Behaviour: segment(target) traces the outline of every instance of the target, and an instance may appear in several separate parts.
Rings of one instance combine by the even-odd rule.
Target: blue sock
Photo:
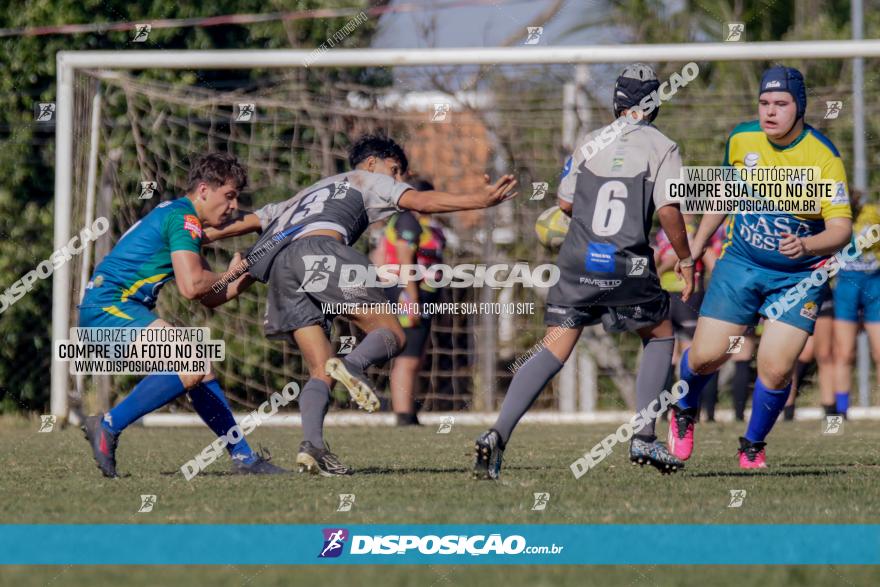
[[[715,373],[711,373],[702,375],[694,373],[690,368],[688,364],[689,348],[683,354],[679,367],[680,379],[686,382],[688,386],[688,391],[686,395],[677,401],[677,406],[681,409],[697,409],[700,404],[700,397],[703,389],[712,378]]]
[[[784,407],[791,389],[791,382],[782,389],[776,390],[768,389],[759,378],[756,378],[753,395],[752,410],[745,438],[752,442],[763,442],[771,430]]]
[[[218,437],[226,435],[229,430],[236,425],[232,412],[221,386],[217,380],[210,381],[201,383],[190,390],[189,395],[194,409],[202,419]],[[243,437],[238,443],[226,445],[231,456],[236,457],[248,464],[256,457],[247,442]]]
[[[836,410],[838,414],[846,415],[848,409],[849,403],[849,391],[843,391],[841,392],[835,392],[835,398]]]
[[[185,389],[178,375],[174,374],[152,374],[147,376],[137,384],[129,395],[118,405],[106,414],[103,423],[104,428],[114,434],[118,434],[132,423],[147,414],[163,406],[184,393]]]

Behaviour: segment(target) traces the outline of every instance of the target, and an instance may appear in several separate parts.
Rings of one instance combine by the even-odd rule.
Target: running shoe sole
[[[500,470],[494,477],[491,472],[492,463],[493,449],[488,442],[481,442],[483,435],[475,441],[474,450],[475,462],[473,472],[473,478],[476,480],[498,480],[500,476]],[[496,445],[495,450],[499,450]]]
[[[644,455],[640,455],[636,456],[631,456],[630,458],[631,464],[641,466],[650,465],[657,469],[662,474],[672,474],[684,469],[685,469],[685,465],[675,465],[654,460]]]
[[[362,409],[369,413],[375,412],[379,409],[380,405],[379,401],[374,392],[369,386],[350,373],[342,360],[334,358],[328,360],[325,366],[325,372],[335,380],[341,383],[345,386],[354,402]]]

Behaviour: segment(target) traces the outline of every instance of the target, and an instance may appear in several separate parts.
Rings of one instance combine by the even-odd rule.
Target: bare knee
[[[791,380],[791,369],[786,369],[777,365],[758,365],[758,375],[765,387],[769,389],[781,389],[788,385]]]
[[[837,364],[851,367],[855,361],[855,350],[848,348],[844,349],[836,349],[833,354],[835,363]],[[875,362],[879,356],[880,358],[880,353],[875,353]]]
[[[178,373],[178,375],[185,389],[189,390],[199,384],[208,377],[208,374]]]
[[[816,348],[815,355],[815,359],[817,363],[821,365],[825,365],[830,364],[834,362],[834,354],[831,347],[823,347],[825,346]]]
[[[713,356],[709,354],[700,352],[695,346],[690,346],[688,354],[688,363],[692,372],[701,375],[715,373],[730,357],[729,353],[719,356]]]

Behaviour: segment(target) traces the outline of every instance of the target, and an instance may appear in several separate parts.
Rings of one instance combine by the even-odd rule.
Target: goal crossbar
[[[739,43],[702,43],[545,47],[410,49],[346,49],[321,51],[313,50],[195,50],[191,51],[159,50],[129,51],[61,51],[57,56],[59,68],[168,69],[227,69],[246,68],[333,67],[459,65],[500,65],[588,63],[614,63],[636,61],[660,61],[667,62],[787,59],[835,59],[861,57],[880,57],[880,40],[837,40],[831,41]]]

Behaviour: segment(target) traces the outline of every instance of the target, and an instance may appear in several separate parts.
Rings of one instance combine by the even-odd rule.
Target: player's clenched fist
[[[794,235],[786,234],[780,241],[779,252],[787,257],[795,259],[808,254],[808,252],[803,242],[803,239]]]
[[[237,276],[243,273],[250,267],[250,261],[239,252],[235,252],[227,267],[227,272]]]
[[[674,270],[675,274],[684,282],[684,286],[681,292],[681,298],[684,302],[688,301],[695,288],[695,281],[696,277],[695,268],[695,261],[691,259],[677,261]]]

